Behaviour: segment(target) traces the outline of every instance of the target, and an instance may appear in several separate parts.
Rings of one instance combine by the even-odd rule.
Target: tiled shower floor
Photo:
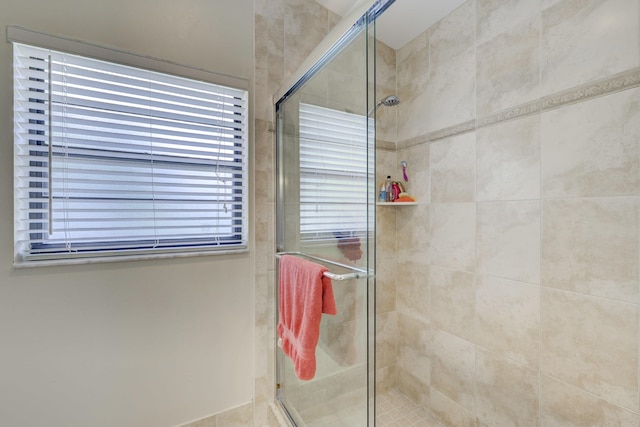
[[[437,421],[423,411],[420,407],[404,394],[395,389],[378,396],[376,406],[376,427],[442,427]]]
[[[394,389],[388,392],[379,394],[376,401],[376,427],[443,427],[436,420],[400,391]],[[327,415],[318,417],[318,414],[307,413],[305,427],[351,427],[363,424],[362,417],[362,411],[354,411],[352,405],[348,403],[353,401],[343,396],[338,401],[334,401],[332,405],[333,410],[327,413],[326,407],[322,406],[318,411]],[[358,398],[362,395],[358,393]]]

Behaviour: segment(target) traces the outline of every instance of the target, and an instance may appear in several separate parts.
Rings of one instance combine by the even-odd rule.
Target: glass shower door
[[[276,352],[277,398],[295,426],[374,426],[374,398],[375,241],[375,140],[373,119],[368,115],[375,98],[375,40],[371,24],[365,23],[311,76],[277,103],[277,160],[278,182],[277,233],[278,252],[302,257],[325,266],[335,276],[332,285],[338,311],[336,315],[323,315],[316,355],[317,368],[312,380],[300,380],[295,373],[291,361],[278,346]]]

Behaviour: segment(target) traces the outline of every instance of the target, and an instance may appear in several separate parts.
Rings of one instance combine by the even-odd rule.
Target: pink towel
[[[282,341],[281,345],[284,352],[292,361],[296,375],[303,380],[309,380],[314,377],[316,369],[315,351],[319,338],[321,317],[323,313],[336,315],[337,311],[330,278],[324,277],[323,273],[329,270],[325,267],[295,256],[285,255],[280,257],[279,280],[279,320],[277,328],[278,334]]]

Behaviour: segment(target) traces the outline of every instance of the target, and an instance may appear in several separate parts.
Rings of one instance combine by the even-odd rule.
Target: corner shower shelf
[[[377,202],[376,205],[385,206],[395,206],[408,205],[412,206],[414,205],[418,205],[418,202]]]

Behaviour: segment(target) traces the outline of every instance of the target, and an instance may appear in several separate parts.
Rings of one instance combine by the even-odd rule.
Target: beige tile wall
[[[409,162],[409,192],[419,197],[420,206],[395,207],[397,248],[396,312],[397,324],[396,385],[450,426],[640,426],[640,298],[640,0],[471,0],[397,52],[397,89],[399,96],[396,163],[403,159]]]
[[[255,83],[253,104],[254,116],[255,145],[252,153],[255,160],[255,169],[253,180],[255,199],[252,212],[255,229],[256,280],[255,379],[253,425],[262,427],[269,424],[269,408],[275,397],[275,350],[274,346],[275,326],[275,275],[274,271],[275,233],[275,165],[274,161],[275,147],[273,96],[281,87],[290,74],[296,71],[300,64],[338,21],[339,17],[312,0],[254,0],[255,20]]]
[[[379,111],[377,167],[380,181],[390,172],[399,177],[399,160],[409,161],[409,190],[421,202],[418,206],[399,208],[379,207],[377,214],[377,253],[381,276],[378,281],[378,389],[399,386],[450,426],[498,425],[637,426],[640,421],[640,399],[638,395],[640,209],[640,89],[599,81],[640,67],[640,0],[471,0],[397,52],[382,46],[378,52],[379,98],[396,92],[403,101],[398,107]],[[255,174],[256,288],[256,386],[254,426],[267,425],[268,404],[273,400],[274,367],[273,356],[274,145],[272,95],[339,18],[309,0],[256,0]],[[592,98],[582,85],[594,83],[613,92]],[[554,95],[569,90],[568,103],[556,106]]]

